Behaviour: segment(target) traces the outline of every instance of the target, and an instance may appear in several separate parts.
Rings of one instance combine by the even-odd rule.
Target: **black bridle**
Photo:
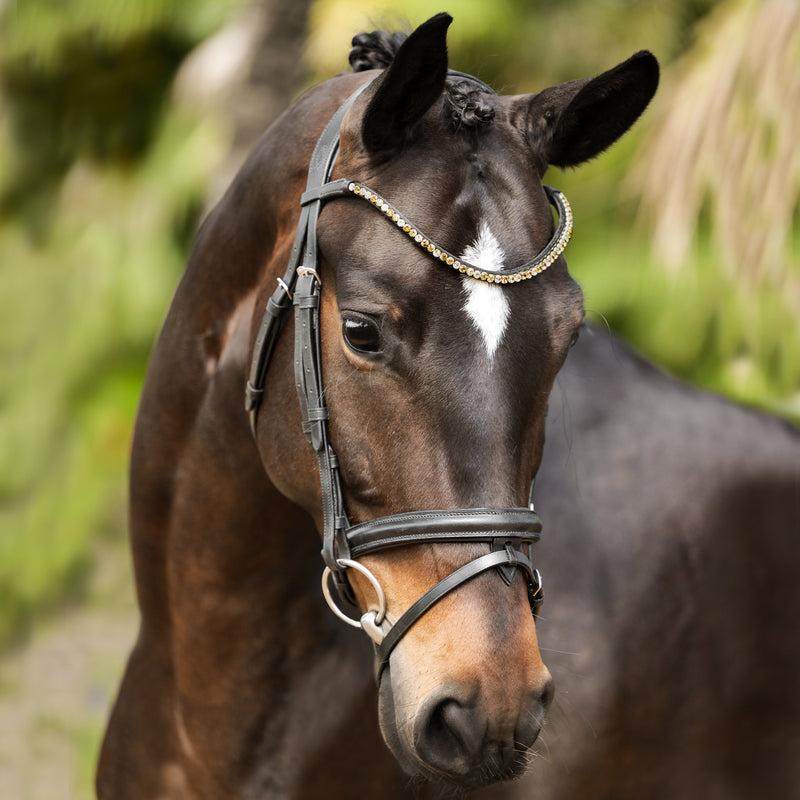
[[[487,570],[496,568],[508,586],[519,567],[525,575],[531,609],[535,616],[543,600],[541,577],[530,561],[532,545],[539,540],[542,527],[530,496],[528,508],[477,508],[407,512],[351,525],[345,509],[338,460],[328,438],[328,415],[322,379],[319,316],[321,290],[316,230],[320,210],[325,201],[350,195],[357,184],[349,180],[329,180],[338,150],[340,125],[345,114],[369,82],[358,89],[334,114],[319,137],[310,162],[306,189],[301,199],[301,213],[287,269],[267,303],[253,351],[245,404],[256,439],[257,417],[270,358],[293,303],[295,311],[295,378],[305,434],[318,460],[323,512],[323,591],[333,611],[350,624],[363,628],[374,642],[376,654],[376,677],[378,681],[394,647],[415,622],[445,595]],[[377,580],[357,559],[371,553],[415,543],[487,543],[491,552],[472,560],[433,586],[391,625],[386,618],[385,596]],[[378,595],[378,610],[367,611],[358,621],[345,616],[330,596],[329,580],[331,576],[341,600],[356,606],[346,573],[353,568],[366,576]],[[559,212],[559,225],[551,242],[537,258],[515,271],[474,275],[483,280],[522,275],[524,279],[544,269],[544,255],[553,260],[556,241],[563,237],[569,210],[561,194],[547,187],[548,196]],[[492,91],[474,78],[484,91]]]

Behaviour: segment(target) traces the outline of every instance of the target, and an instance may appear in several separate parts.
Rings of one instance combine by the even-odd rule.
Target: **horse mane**
[[[446,82],[443,95],[444,101],[443,112],[455,131],[463,128],[474,129],[491,123],[495,115],[495,109],[490,97],[473,81],[467,77],[450,75]],[[385,69],[390,66],[397,52],[409,35],[403,32],[374,31],[370,33],[361,33],[353,37],[349,60],[352,69],[354,73],[376,69]]]

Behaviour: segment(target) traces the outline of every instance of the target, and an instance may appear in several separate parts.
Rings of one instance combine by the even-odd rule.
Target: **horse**
[[[148,366],[130,457],[130,532],[141,624],[109,722],[96,772],[99,798],[433,797],[450,790],[482,797],[578,797],[601,774],[610,797],[622,774],[655,776],[653,751],[616,766],[587,731],[556,722],[544,768],[535,748],[555,690],[542,651],[587,726],[606,718],[610,742],[624,741],[633,754],[639,730],[624,713],[633,694],[612,662],[614,642],[641,647],[641,602],[670,558],[670,536],[660,536],[653,568],[612,583],[626,562],[626,534],[646,557],[649,532],[696,530],[666,523],[677,517],[675,496],[645,503],[628,436],[643,446],[680,429],[659,399],[663,383],[692,412],[701,430],[718,431],[716,409],[648,373],[619,346],[614,365],[597,356],[583,373],[581,354],[609,338],[584,323],[582,296],[561,255],[571,232],[571,213],[564,195],[541,182],[549,165],[575,166],[599,154],[624,134],[644,110],[658,86],[658,62],[644,51],[595,78],[572,81],[525,96],[500,96],[474,77],[448,70],[446,41],[450,15],[438,14],[406,37],[371,34],[354,39],[353,70],[305,92],[265,134],[199,233]],[[708,452],[709,488],[691,507],[696,519],[716,532],[711,513],[747,476],[775,475],[760,488],[776,500],[771,519],[779,526],[788,520],[798,438],[760,418],[746,427],[743,442],[764,435],[750,472],[716,470],[736,449]],[[553,409],[571,409],[581,434],[601,447],[594,460],[628,467],[588,474],[574,463],[566,423]],[[678,475],[696,478],[680,446],[659,453],[664,488]],[[637,378],[660,411],[650,421],[626,414],[641,403]],[[542,529],[530,492],[533,479],[552,535],[533,551]],[[594,364],[620,374],[623,384],[586,383]],[[637,391],[628,408],[615,400],[626,380]],[[578,667],[561,642],[592,661]],[[543,577],[554,586],[542,608]],[[734,515],[741,530],[750,516]]]

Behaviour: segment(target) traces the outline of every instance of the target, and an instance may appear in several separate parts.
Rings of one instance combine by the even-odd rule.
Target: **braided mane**
[[[454,130],[465,128],[474,129],[492,122],[496,112],[489,96],[467,77],[449,76],[445,85],[443,110]],[[370,33],[361,33],[352,38],[352,48],[349,55],[349,62],[354,73],[375,69],[385,69],[390,66],[399,48],[407,38],[407,34],[402,32],[388,33],[384,31],[374,31]]]

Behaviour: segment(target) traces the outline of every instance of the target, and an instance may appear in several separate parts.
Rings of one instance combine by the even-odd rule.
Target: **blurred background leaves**
[[[2,119],[0,234],[0,309],[3,374],[0,396],[0,646],[24,629],[35,613],[77,593],[92,562],[92,541],[123,530],[125,469],[132,418],[149,349],[184,260],[222,141],[212,128],[190,118],[168,102],[172,77],[189,50],[225,22],[221,4],[180,2],[114,3],[26,1],[5,6],[0,33],[0,112]],[[194,7],[207,23],[184,22]]]
[[[0,649],[22,639],[34,619],[69,602],[81,603],[102,542],[125,546],[125,475],[131,428],[147,357],[204,210],[220,193],[259,134],[302,87],[346,69],[351,35],[379,27],[410,29],[441,8],[416,0],[0,0],[0,356]],[[616,329],[671,373],[744,402],[800,420],[800,244],[798,237],[800,158],[800,5],[794,0],[494,0],[453,0],[442,5],[456,17],[449,36],[452,66],[472,72],[507,93],[535,91],[551,83],[599,73],[644,47],[655,51],[665,71],[656,101],[632,133],[603,157],[575,171],[550,173],[547,180],[565,191],[575,209],[576,231],[567,256],[572,270],[585,289],[590,318]]]

